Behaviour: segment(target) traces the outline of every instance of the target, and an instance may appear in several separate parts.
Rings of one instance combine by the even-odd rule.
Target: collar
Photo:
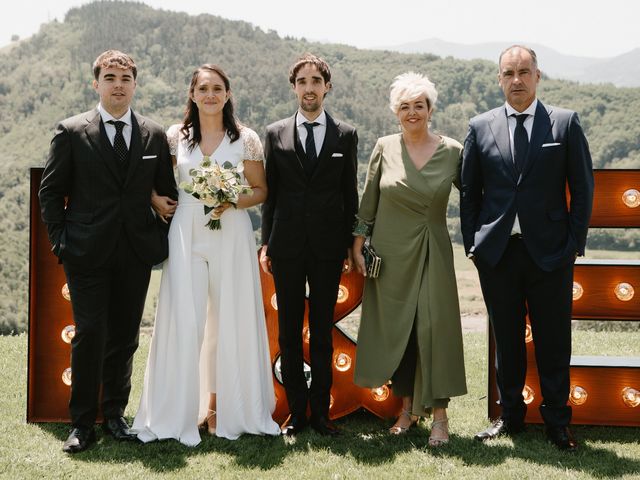
[[[125,114],[121,118],[117,118],[113,117],[110,113],[106,111],[103,106],[99,102],[97,109],[100,114],[103,123],[106,123],[111,120],[115,121],[117,120],[122,121],[128,126],[132,126],[132,119],[131,121],[132,112],[130,108],[128,108]]]
[[[536,111],[538,102],[537,98],[535,98],[528,108],[521,112],[516,111],[508,102],[505,102],[506,114],[508,118],[512,115],[527,114],[531,116],[535,116]]]
[[[296,126],[299,127],[306,122],[313,122],[306,118],[302,112],[298,109],[296,116]],[[313,121],[321,125],[326,126],[326,113],[323,109],[319,116]]]

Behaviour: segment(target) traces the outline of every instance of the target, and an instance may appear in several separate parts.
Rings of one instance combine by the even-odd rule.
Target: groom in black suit
[[[266,132],[265,153],[268,196],[262,208],[262,245],[260,260],[263,271],[273,273],[277,299],[282,376],[291,415],[282,428],[284,435],[296,434],[307,426],[307,406],[311,407],[311,427],[323,435],[336,435],[338,430],[328,417],[332,374],[332,339],[333,317],[341,272],[352,269],[351,234],[358,202],[356,170],[357,166],[357,134],[353,127],[332,118],[323,110],[323,99],[331,88],[331,72],[325,61],[311,54],[305,54],[291,67],[289,79],[299,104],[298,111],[292,116],[269,125]],[[303,369],[302,329],[305,309],[305,290],[308,282],[311,373],[312,381],[308,389]]]
[[[151,190],[176,199],[177,193],[166,137],[160,125],[131,111],[130,106],[136,86],[137,68],[132,59],[121,51],[109,50],[99,56],[93,64],[93,86],[101,98],[97,108],[62,121],[58,124],[52,141],[39,192],[42,213],[53,249],[64,267],[70,294],[75,326],[71,357],[72,381],[70,404],[72,431],[62,447],[67,454],[83,451],[96,440],[94,428],[102,386],[103,430],[118,440],[135,439],[123,417],[131,386],[132,359],[138,344],[138,333],[152,266],[164,260],[168,255],[167,224],[151,210]]]
[[[540,410],[549,440],[563,450],[576,450],[577,444],[568,428],[571,418],[571,408],[568,404],[571,345],[572,280],[575,257],[584,255],[594,187],[591,158],[587,142],[575,112],[542,104],[535,96],[540,76],[535,52],[527,47],[514,45],[500,54],[498,80],[506,98],[506,104],[472,119],[465,142],[462,167],[461,224],[465,250],[477,267],[490,322],[495,336],[497,377],[502,415],[486,430],[476,435],[477,440],[487,440],[502,434],[514,434],[523,430],[526,407],[522,394],[526,373],[525,318],[528,311],[531,324],[542,397]],[[567,204],[567,186],[571,201]]]

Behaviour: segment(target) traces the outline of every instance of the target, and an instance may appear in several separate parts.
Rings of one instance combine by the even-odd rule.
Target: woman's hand
[[[162,220],[166,223],[168,223],[167,220],[173,216],[177,207],[178,202],[166,196],[161,196],[157,194],[155,190],[152,190],[151,199],[151,205],[153,209]]]
[[[362,253],[362,247],[365,241],[365,237],[361,236],[355,236],[352,249],[353,262],[355,263],[355,267],[357,271],[365,277],[367,276],[366,271],[365,259]]]
[[[226,210],[231,207],[235,207],[232,203],[226,202],[216,207],[210,212],[211,216],[215,219],[219,219]]]

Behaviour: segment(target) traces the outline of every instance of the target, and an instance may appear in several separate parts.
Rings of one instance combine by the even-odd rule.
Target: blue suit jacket
[[[502,106],[477,116],[471,120],[464,147],[461,177],[461,226],[465,251],[494,267],[503,256],[517,212],[526,249],[541,270],[551,271],[574,260],[576,254],[583,255],[591,212],[594,185],[591,158],[587,141],[575,112],[550,106],[546,107],[539,100],[532,129],[527,159],[521,176],[516,172],[511,153],[506,108]],[[567,187],[571,201],[567,203]]]

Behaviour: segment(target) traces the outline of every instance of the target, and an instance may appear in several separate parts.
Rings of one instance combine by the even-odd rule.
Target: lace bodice
[[[248,127],[240,126],[240,138],[235,143],[241,142],[244,148],[245,155],[243,160],[260,161],[264,160],[263,148],[257,133]],[[182,124],[173,124],[167,131],[167,137],[171,155],[177,155],[179,141],[186,142],[180,131]],[[228,134],[222,142],[229,141]]]
[[[258,135],[248,127],[240,127],[240,139],[232,143],[228,135],[225,136],[214,152],[210,156],[211,160],[221,165],[229,161],[234,167],[242,161],[264,161],[264,156],[262,146]],[[167,134],[171,154],[176,157],[176,164],[178,171],[178,182],[191,182],[189,170],[199,165],[203,158],[203,154],[198,146],[189,151],[188,141],[180,131],[182,124],[175,124],[168,129]],[[192,196],[179,189],[179,204],[198,202]]]

